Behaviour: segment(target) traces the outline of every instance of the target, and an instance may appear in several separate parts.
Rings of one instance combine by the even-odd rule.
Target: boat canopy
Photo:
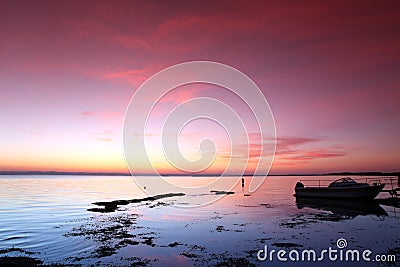
[[[346,178],[341,178],[331,183],[328,187],[346,187],[353,186],[362,185],[362,183],[359,183],[355,181],[351,178],[349,177],[344,177]]]

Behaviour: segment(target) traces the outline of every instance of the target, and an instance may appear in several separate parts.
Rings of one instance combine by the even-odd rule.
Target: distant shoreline
[[[119,173],[113,172],[109,173],[101,172],[70,172],[48,171],[0,171],[0,175],[79,175],[102,176],[131,176],[131,173]],[[333,172],[335,173],[315,174],[270,174],[267,176],[326,176],[330,175],[335,176],[345,175],[360,176],[400,176],[400,172]],[[166,177],[171,176],[181,176],[204,177],[218,176],[221,174],[201,174],[197,175],[179,174],[161,174]],[[135,174],[141,176],[152,176],[154,175],[148,174]],[[240,175],[243,176],[253,176],[249,174]],[[230,175],[225,176],[237,176],[234,174]],[[258,176],[264,176],[263,174]]]

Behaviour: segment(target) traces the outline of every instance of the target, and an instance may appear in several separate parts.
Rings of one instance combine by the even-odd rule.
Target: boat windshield
[[[341,178],[333,182],[328,186],[330,187],[338,187],[349,186],[358,185],[358,183],[349,177],[344,177],[346,178]]]

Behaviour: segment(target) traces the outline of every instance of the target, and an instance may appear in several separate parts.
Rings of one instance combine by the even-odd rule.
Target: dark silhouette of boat
[[[305,187],[303,183],[297,182],[295,189],[295,196],[298,197],[327,198],[328,199],[343,199],[366,200],[371,200],[375,198],[382,190],[385,185],[378,182],[376,182],[371,185],[367,183],[360,183],[355,181],[349,177],[345,177],[337,180],[329,184],[330,185],[325,187],[321,186],[315,186]]]

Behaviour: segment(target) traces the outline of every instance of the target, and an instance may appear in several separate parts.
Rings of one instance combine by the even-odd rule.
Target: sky
[[[114,172],[127,172],[122,134],[125,112],[132,97],[141,84],[155,73],[175,64],[197,60],[219,62],[234,67],[249,76],[258,86],[269,103],[276,125],[276,152],[271,174],[300,173],[320,173],[344,171],[400,171],[400,105],[400,5],[398,1],[192,1],[3,1],[0,10],[0,171],[11,170]],[[204,173],[217,173],[223,171],[229,157],[229,135],[211,121],[195,121],[183,131],[178,145],[184,157],[192,161],[201,156],[197,145],[206,137],[211,137],[217,150],[215,161]],[[233,105],[238,113],[244,117],[249,136],[257,136],[257,132],[251,131],[252,119],[248,109],[240,105],[234,95],[212,86],[189,85],[172,91],[155,109],[165,116],[171,108],[195,97],[211,96]],[[176,173],[176,168],[169,166],[160,152],[152,152],[152,161],[162,173]],[[252,148],[243,148],[243,152],[247,152],[256,158],[259,153]],[[149,148],[158,147],[159,143],[148,140]],[[156,118],[153,123],[154,129],[161,126]],[[154,130],[151,134],[160,137],[160,131]]]

